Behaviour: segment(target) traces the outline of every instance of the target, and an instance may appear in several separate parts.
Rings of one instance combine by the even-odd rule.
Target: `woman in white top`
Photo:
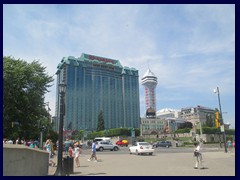
[[[195,165],[194,169],[198,169],[199,166],[201,168],[199,169],[204,169],[203,165],[202,164],[202,155],[200,151],[200,144],[198,143],[194,143],[195,148],[194,149],[195,164]]]
[[[80,145],[75,144],[74,147],[74,152],[75,156],[74,159],[76,163],[76,167],[80,167],[80,163],[79,158],[81,151],[80,147],[78,146]]]

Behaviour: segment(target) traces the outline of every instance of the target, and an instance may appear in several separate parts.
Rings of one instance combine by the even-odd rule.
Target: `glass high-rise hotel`
[[[129,127],[139,128],[140,113],[139,102],[139,81],[138,70],[131,68],[122,66],[119,61],[107,58],[86,54],[83,53],[79,59],[71,56],[63,58],[57,68],[57,85],[62,82],[66,84],[67,88],[65,98],[65,106],[64,129],[78,130],[82,129],[97,130],[98,116],[101,110],[103,114],[105,129],[121,127]],[[59,97],[59,93],[55,93],[57,94],[56,101],[56,126],[58,129],[60,102]],[[57,87],[57,92],[58,92],[58,85]]]

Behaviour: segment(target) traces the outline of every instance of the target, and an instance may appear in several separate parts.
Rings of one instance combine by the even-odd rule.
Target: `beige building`
[[[184,108],[181,109],[180,117],[192,123],[193,125],[193,126],[201,122],[201,124],[205,123],[207,119],[208,115],[209,116],[214,120],[214,115],[215,109],[213,109],[198,105],[199,106],[194,107],[190,107]]]
[[[177,130],[180,124],[185,122],[185,120],[181,119],[179,115],[180,115],[180,110],[174,110],[169,108],[165,108],[160,110],[155,113],[154,111],[152,112],[151,110],[153,109],[148,109],[146,113],[146,117],[142,118],[141,119],[141,123],[140,127],[141,131],[141,135],[148,134],[168,134],[172,133],[176,130]]]

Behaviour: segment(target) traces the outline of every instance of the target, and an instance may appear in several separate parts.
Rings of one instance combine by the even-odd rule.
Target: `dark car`
[[[154,143],[153,142],[153,147],[157,147],[155,148],[160,147],[167,147],[168,148],[173,145],[171,143],[170,141],[159,141]]]

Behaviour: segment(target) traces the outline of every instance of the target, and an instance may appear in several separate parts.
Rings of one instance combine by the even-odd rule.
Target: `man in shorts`
[[[96,142],[94,139],[92,145],[92,150],[90,158],[89,157],[88,161],[92,161],[93,159],[94,158],[95,158],[94,162],[97,162],[96,149]]]

